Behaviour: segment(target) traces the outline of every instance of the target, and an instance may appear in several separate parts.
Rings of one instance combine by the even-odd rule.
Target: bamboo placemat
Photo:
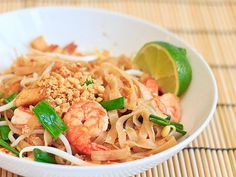
[[[120,1],[110,0],[38,0],[0,0],[0,12],[5,12],[28,7],[47,6],[66,6],[93,7],[106,9],[132,15],[162,26],[172,31],[200,51],[212,68],[218,82],[219,94],[219,99],[216,112],[213,119],[210,124],[199,137],[192,142],[189,146],[179,153],[163,163],[154,168],[136,176],[137,177],[199,177],[207,177],[211,176],[224,177],[231,177],[236,176],[236,117],[235,119],[236,111],[236,49],[236,1],[226,0],[131,0],[122,0]],[[2,169],[0,173],[2,177],[18,176]]]

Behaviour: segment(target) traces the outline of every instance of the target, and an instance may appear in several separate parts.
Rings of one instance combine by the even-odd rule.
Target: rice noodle
[[[59,138],[63,143],[66,149],[67,153],[72,154],[71,146],[70,145],[66,137],[62,134],[59,136]]]
[[[103,131],[105,132],[100,133],[98,137],[93,141],[94,143],[101,144],[106,141],[107,133],[108,132]]]
[[[123,79],[126,80],[127,84],[123,85],[124,88],[123,89],[126,95],[125,95],[127,98],[126,108],[133,110],[135,109],[137,101],[137,97],[134,85],[131,79],[131,76],[130,76],[122,70],[109,63],[104,63],[103,62],[102,67],[107,70],[111,73],[117,75]],[[128,92],[124,90],[129,90]],[[113,94],[112,91],[111,94]],[[106,76],[105,77],[106,79]]]
[[[1,75],[0,78],[0,85],[2,85],[4,80],[16,77],[16,75],[14,74],[4,74],[6,75]]]
[[[176,140],[174,136],[169,136],[167,137],[163,139],[157,143],[157,147],[156,148],[146,152],[144,154],[147,156],[158,153],[171,147],[177,144]]]
[[[110,144],[114,144],[115,141],[117,137],[116,124],[116,123],[118,119],[118,114],[117,110],[111,110],[113,111],[108,111],[109,121],[110,119],[111,128],[108,132],[106,137],[105,142]]]
[[[10,109],[15,106],[15,99],[10,102],[4,105],[0,106],[0,112],[3,112]]]
[[[137,110],[132,112],[132,113],[125,115],[119,118],[116,123],[116,130],[118,134],[118,141],[121,147],[124,147],[126,143],[126,132],[124,128],[123,127],[125,121],[130,118],[134,115],[139,114],[144,110],[140,109],[137,109]]]
[[[145,140],[146,139],[148,135],[144,124],[142,124],[139,130],[138,136],[138,140],[139,139]]]
[[[126,159],[130,156],[131,156],[130,148],[128,147],[125,148],[116,150],[100,151],[92,151],[91,154],[91,159],[95,161],[99,161],[116,160],[122,160]]]
[[[115,75],[110,73],[110,74],[105,75],[105,77],[108,76],[106,77],[110,79],[106,81],[111,84],[107,85],[110,87],[110,93],[111,93],[113,94],[109,94],[109,99],[114,99],[122,96],[121,90],[124,85],[123,84],[121,80],[121,78],[120,78]]]
[[[142,114],[143,120],[143,125],[145,128],[148,136],[150,140],[154,143],[155,141],[155,133],[153,127],[153,123],[149,121],[149,117],[150,113],[146,111],[145,110]]]
[[[139,115],[134,115],[132,119],[135,126],[137,127],[141,127],[141,124],[139,120],[137,119],[139,119]]]
[[[7,122],[8,121],[0,121],[0,126],[8,125]]]
[[[26,152],[30,152],[34,150],[36,148],[37,148],[43,151],[53,154],[62,158],[66,160],[71,162],[73,164],[82,166],[93,165],[95,164],[89,163],[78,158],[63,151],[56,148],[44,146],[29,146],[24,148],[20,151],[19,156],[21,158],[23,158],[23,154]]]
[[[157,111],[151,106],[150,105],[145,103],[146,102],[141,103],[141,105],[145,107],[149,112],[150,114],[157,115]]]
[[[129,140],[133,141],[137,141],[138,137],[137,133],[133,127],[134,127],[133,119],[131,118],[127,120],[125,124],[125,129]]]
[[[109,87],[110,87],[109,93],[113,93],[109,95],[109,99],[113,99],[116,98],[121,97],[120,89],[120,85],[118,84],[119,80],[118,78],[114,77],[114,75],[110,74],[111,75],[107,75],[105,78],[108,83],[110,83]]]
[[[136,132],[133,128],[129,127],[127,127],[126,130],[126,132],[128,136],[131,141],[137,141],[138,137]]]

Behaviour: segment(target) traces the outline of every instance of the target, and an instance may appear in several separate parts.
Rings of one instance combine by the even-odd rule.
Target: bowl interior
[[[1,61],[0,68],[5,67],[10,65],[17,53],[26,53],[29,42],[38,35],[43,35],[51,43],[65,44],[69,42],[73,41],[79,45],[79,50],[108,49],[114,55],[125,54],[130,56],[136,53],[146,42],[159,40],[163,40],[174,44],[178,46],[186,48],[193,73],[192,81],[187,91],[181,98],[182,121],[189,135],[179,139],[179,143],[184,141],[195,132],[201,131],[200,127],[206,124],[209,115],[215,107],[217,94],[214,77],[206,64],[201,57],[196,51],[173,35],[159,27],[151,25],[145,22],[130,18],[118,14],[114,14],[97,10],[86,9],[62,8],[47,8],[45,9],[32,9],[5,14],[0,17],[0,53]]]

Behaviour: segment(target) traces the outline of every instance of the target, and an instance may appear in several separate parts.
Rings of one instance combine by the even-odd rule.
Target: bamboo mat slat
[[[71,6],[101,8],[114,11],[138,17],[162,26],[172,31],[196,48],[205,58],[212,68],[216,78],[219,90],[219,98],[216,112],[213,119],[208,127],[186,148],[168,160],[157,166],[143,173],[135,175],[135,177],[209,177],[213,176],[222,177],[231,177],[236,176],[236,105],[236,52],[235,48],[236,44],[236,1],[232,0],[138,0],[62,0],[0,0],[0,12],[5,12],[29,7],[56,6]],[[17,177],[17,175],[1,169],[0,174],[3,177]]]

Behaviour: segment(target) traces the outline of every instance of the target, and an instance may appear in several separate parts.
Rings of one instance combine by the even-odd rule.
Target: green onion
[[[6,142],[1,138],[0,139],[0,146],[1,146],[6,149],[10,151],[16,155],[19,156],[19,152],[14,148],[12,147]]]
[[[155,119],[159,121],[168,122],[168,119],[160,117],[161,116],[158,116],[151,114],[150,117],[151,118]]]
[[[150,113],[149,120],[151,121],[162,126],[166,126],[169,125],[169,121],[167,119],[151,114]]]
[[[4,140],[9,140],[8,135],[10,131],[10,130],[9,126],[5,125],[4,126],[0,126],[0,130],[1,138]]]
[[[163,121],[165,120],[165,121],[170,121],[171,118],[171,116],[167,114],[164,113],[162,113],[157,116],[157,115],[150,115],[152,117],[156,119],[163,120]],[[165,119],[163,120],[163,119]]]
[[[53,107],[52,108],[46,100],[43,100],[37,104],[33,109],[33,111],[38,118],[41,123],[46,130],[55,138],[58,138],[63,132],[67,130],[67,127],[63,121],[56,112]]]
[[[4,97],[3,103],[6,104],[12,101],[16,98],[17,94],[16,92],[13,92],[11,95],[5,98]],[[18,107],[15,106],[11,108],[13,111]]]
[[[149,120],[161,126],[165,126],[169,125],[167,122],[154,117],[151,117],[150,115]]]
[[[9,140],[8,137],[8,133],[9,135],[10,130],[9,126],[5,125],[1,126],[0,127],[0,134],[2,139],[5,140]],[[5,121],[5,118],[1,117],[3,118],[0,118],[0,121]]]
[[[39,162],[49,163],[56,164],[56,162],[53,156],[46,152],[39,150],[41,149],[35,148],[34,148],[33,152],[34,156],[34,160],[38,162]]]
[[[161,126],[166,126],[171,125],[175,127],[176,128],[176,132],[181,133],[183,135],[185,135],[187,132],[183,130],[184,127],[182,126],[184,125],[176,122],[171,121],[166,118],[165,119],[152,114],[149,116],[149,120]]]
[[[170,125],[172,125],[181,130],[183,130],[184,127],[182,126],[184,125],[176,122],[170,122]]]
[[[176,128],[176,132],[181,133],[183,135],[185,135],[187,132],[183,130],[179,130],[181,129]]]
[[[100,102],[100,103],[104,109],[105,108],[107,111],[112,110],[120,109],[124,108],[125,100],[125,99],[123,96],[112,100]]]
[[[85,82],[85,83],[87,86],[94,83],[94,81],[91,77],[91,76],[87,78]]]

